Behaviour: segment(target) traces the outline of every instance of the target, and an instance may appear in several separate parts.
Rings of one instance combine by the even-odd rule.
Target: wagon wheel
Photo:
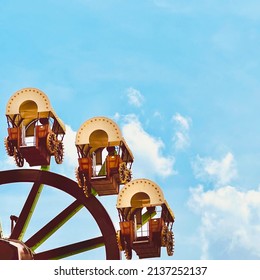
[[[119,229],[116,233],[116,235],[118,247],[120,251],[124,251],[125,247],[124,245],[124,241],[122,237],[121,232]]]
[[[117,241],[118,247],[120,251],[124,251],[125,258],[128,260],[131,260],[132,258],[132,249],[129,244],[125,238],[125,237],[122,236],[121,231],[122,230],[118,230],[116,234]]]
[[[4,143],[6,151],[9,156],[13,156],[14,154],[14,148],[13,144],[9,139],[9,137],[8,137],[4,139]]]
[[[167,241],[168,227],[165,225],[164,225],[161,232],[161,245],[162,247],[166,247],[167,243]]]
[[[15,162],[18,167],[23,167],[24,163],[24,159],[21,153],[18,149],[15,148],[14,151],[14,156]]]
[[[64,147],[62,142],[61,141],[57,141],[55,148],[54,154],[55,160],[57,164],[61,164],[63,162],[64,156]]]
[[[92,192],[93,191],[90,185],[90,182],[88,182],[85,174],[83,171],[82,172],[78,166],[75,171],[75,174],[77,182],[79,187],[83,189],[83,192],[86,197],[88,197]]]
[[[167,232],[167,241],[166,248],[168,256],[172,256],[174,252],[174,235],[172,231],[171,230]]]
[[[52,154],[54,154],[56,149],[56,145],[57,139],[56,135],[52,132],[49,132],[46,139],[46,144],[48,151]]]
[[[86,186],[86,179],[83,172],[81,171],[79,167],[78,166],[75,170],[75,174],[76,180],[78,184],[79,187],[82,188],[85,186]]]
[[[132,178],[132,174],[131,170],[127,168],[125,171],[125,183],[126,183],[130,182]]]
[[[128,242],[125,241],[124,247],[124,251],[125,257],[127,260],[131,260],[132,258],[132,249],[128,243]]]
[[[12,242],[17,242],[24,245],[24,250],[30,250],[35,260],[41,260],[59,259],[77,254],[83,252],[95,249],[105,245],[105,258],[112,260],[120,259],[120,253],[117,246],[116,235],[115,229],[113,223],[106,210],[96,197],[92,195],[88,198],[85,197],[81,189],[78,188],[77,183],[70,179],[65,177],[48,171],[29,169],[17,169],[19,170],[0,171],[0,186],[15,183],[19,183],[23,186],[27,183],[33,183],[32,187],[19,216],[12,230],[9,238],[0,239],[1,243],[12,239]],[[73,216],[84,207],[87,209],[100,229],[101,235],[94,238],[52,249],[40,252],[36,249],[41,245],[55,232],[59,229]],[[39,230],[26,240],[24,240],[25,233],[32,216],[35,205],[41,195],[41,191],[44,184],[67,194],[74,198],[74,202],[69,205]],[[0,258],[5,260],[5,255],[1,251],[2,247],[0,245]],[[88,225],[84,226],[80,225],[81,229],[87,233]]]
[[[131,172],[132,171],[127,168],[126,162],[122,162],[121,164],[120,162],[119,169],[119,174],[120,182],[123,184],[125,184],[131,181],[131,176],[132,178]]]

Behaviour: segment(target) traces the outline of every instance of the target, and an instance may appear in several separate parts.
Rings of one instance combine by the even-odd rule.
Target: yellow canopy
[[[133,207],[133,205],[137,205],[138,203],[143,205],[142,207],[162,205],[164,203],[165,199],[164,200],[164,195],[161,189],[157,184],[152,181],[148,179],[135,179],[126,184],[121,190],[118,195],[117,202],[117,208],[122,208]]]
[[[31,110],[31,111],[35,109],[40,113],[53,111],[49,100],[46,94],[39,90],[40,89],[32,88],[24,88],[14,93],[10,98],[7,104],[6,109],[6,115],[13,116],[11,115],[20,114],[22,109],[26,114],[26,110]]]
[[[83,123],[77,132],[76,136],[76,140],[75,142],[76,146],[80,146],[91,147],[91,151],[102,147],[115,146],[123,146],[126,148],[131,159],[130,161],[132,161],[134,157],[131,151],[122,135],[121,131],[118,125],[112,120],[106,117],[100,116],[98,117],[94,117],[90,119]]]
[[[116,207],[119,209],[139,208],[159,206],[165,206],[173,222],[175,218],[174,215],[168,204],[160,187],[154,182],[148,179],[141,179],[136,179],[131,181],[124,186],[120,191],[118,195]]]
[[[108,118],[104,117],[95,117],[88,120],[82,124],[78,131],[76,135],[76,145],[86,145],[91,144],[92,147],[105,146],[114,145],[114,146],[118,145],[123,138],[120,129],[116,123],[112,120]]]
[[[6,115],[13,119],[16,115],[20,115],[24,119],[26,120],[26,123],[30,123],[32,121],[37,118],[48,118],[49,116],[56,120],[59,124],[62,131],[65,133],[65,127],[61,120],[57,117],[51,105],[48,97],[45,93],[38,89],[34,88],[24,88],[14,93],[10,98],[7,104],[6,109]]]

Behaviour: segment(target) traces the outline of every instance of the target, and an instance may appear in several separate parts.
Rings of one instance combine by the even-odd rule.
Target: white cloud
[[[174,138],[173,140],[175,144],[175,148],[178,150],[182,150],[189,146],[189,139],[188,139],[186,134],[182,132],[178,131],[175,134]]]
[[[183,116],[178,113],[176,113],[173,117],[172,119],[175,123],[176,128],[175,129],[175,134],[173,138],[173,141],[176,149],[178,150],[182,150],[186,148],[190,145],[189,131],[190,129],[191,119]]]
[[[260,189],[256,190],[240,191],[231,186],[225,186],[215,190],[204,191],[201,185],[196,188],[190,189],[191,197],[189,201],[189,205],[195,212],[201,216],[201,222],[198,239],[202,246],[201,259],[260,259],[260,244],[259,240],[260,232]]]
[[[112,118],[114,119],[114,121],[118,122],[119,121],[121,116],[120,117],[120,113],[116,112]]]
[[[229,152],[220,160],[216,160],[209,157],[202,158],[198,155],[196,160],[193,164],[193,170],[196,177],[196,178],[200,179],[204,181],[209,181],[217,184],[217,186],[222,186],[231,182],[237,175],[236,165],[235,162],[233,154]]]
[[[64,160],[62,164],[61,165],[57,165],[56,166],[55,161],[52,166],[58,169],[60,174],[61,172],[66,176],[74,180],[75,180],[75,170],[78,165],[78,157],[77,150],[75,144],[76,134],[77,132],[72,129],[69,125],[65,125],[66,127],[66,134],[65,134],[63,142],[64,146]]]
[[[129,88],[128,88],[126,92],[127,94],[128,99],[130,104],[135,106],[137,107],[141,107],[144,101],[144,97],[143,96],[138,90],[131,87]]]
[[[3,170],[16,169],[17,167],[15,163],[15,162],[14,158],[6,155],[3,160],[0,161],[0,170]]]
[[[65,152],[66,157],[64,157],[64,163],[69,165],[74,164],[76,163],[78,158],[77,151],[75,144],[76,134],[77,132],[72,129],[69,125],[66,125],[66,133],[63,141],[64,145]]]
[[[190,124],[191,120],[188,118],[186,118],[178,113],[177,113],[173,116],[173,120],[174,119],[176,123],[180,125],[182,129],[187,130],[189,130],[190,126]]]
[[[151,178],[157,175],[165,177],[174,174],[173,166],[174,164],[174,158],[162,154],[164,146],[163,141],[154,137],[146,132],[143,128],[141,123],[135,115],[129,115],[125,117],[124,122],[122,126],[122,132],[128,144],[134,155],[135,159],[133,165],[134,173],[134,177],[147,177]]]
[[[153,115],[155,118],[163,119],[163,116],[159,111],[155,111]]]

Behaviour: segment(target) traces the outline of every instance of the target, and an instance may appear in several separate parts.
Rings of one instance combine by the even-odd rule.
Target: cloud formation
[[[6,155],[5,156],[0,162],[0,170],[16,169],[17,167],[15,163],[15,162],[14,158]],[[25,163],[27,166],[26,162]]]
[[[126,91],[129,103],[129,104],[133,105],[137,107],[141,107],[144,101],[144,97],[141,93],[141,92],[136,89],[135,89],[131,87],[126,90]]]
[[[77,132],[72,129],[69,125],[65,125],[66,127],[66,133],[63,141],[64,147],[64,159],[63,164],[58,168],[63,169],[64,176],[65,175],[70,178],[74,180],[75,180],[75,170],[78,165],[78,159],[77,150],[75,144],[76,134]]]
[[[175,125],[175,134],[173,138],[174,145],[176,150],[182,150],[186,148],[190,145],[190,141],[189,132],[191,123],[191,119],[183,116],[181,114],[177,113],[173,116],[172,120],[174,121]]]
[[[164,144],[162,140],[158,139],[146,132],[143,128],[141,123],[135,115],[129,115],[124,118],[122,127],[122,131],[125,139],[133,153],[135,158],[135,161],[133,165],[134,173],[133,175],[136,177],[154,178],[155,175],[166,177],[174,174],[174,158],[169,156],[164,156],[163,153]]]
[[[218,186],[222,186],[226,184],[229,184],[237,175],[237,173],[235,161],[233,154],[229,151],[222,159],[218,160],[213,159],[209,157],[204,157],[197,156],[196,160],[194,161],[192,165],[195,176],[197,179],[201,179],[203,181],[208,181],[213,183],[217,185]]]
[[[196,160],[193,164],[193,169],[195,177],[203,182],[211,182],[213,189],[209,190],[204,190],[204,186],[201,184],[195,188],[190,189],[190,198],[188,204],[193,211],[200,216],[199,234],[197,242],[201,243],[201,259],[258,259],[260,256],[259,233],[260,235],[260,189],[256,190],[253,189],[244,191],[238,189],[231,185],[232,180],[237,177],[236,163],[232,153],[228,152],[224,157],[219,160],[213,159],[210,157],[203,157],[197,156]]]
[[[189,201],[189,205],[195,212],[201,216],[201,223],[197,242],[201,243],[201,259],[260,259],[260,245],[259,241],[260,231],[260,189],[256,190],[241,191],[231,186],[225,186],[214,190],[204,191],[203,186],[199,186],[190,190],[191,196]]]

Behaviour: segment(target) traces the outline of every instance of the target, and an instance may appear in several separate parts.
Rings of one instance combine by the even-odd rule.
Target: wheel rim
[[[167,243],[166,247],[168,256],[172,256],[174,252],[174,236],[172,231],[168,231],[167,236]]]
[[[125,242],[124,251],[125,257],[127,260],[131,260],[132,258],[132,249],[127,242]]]
[[[15,149],[14,152],[14,156],[15,162],[18,167],[23,167],[24,163],[24,159],[22,155],[19,150]]]
[[[57,145],[56,145],[54,154],[56,163],[59,164],[61,164],[63,161],[64,156],[64,152],[63,143],[60,141],[58,141]]]
[[[72,180],[58,174],[47,171],[28,169],[24,169],[22,170],[16,170],[0,171],[0,186],[3,185],[13,183],[32,182],[34,184],[25,204],[31,199],[33,198],[42,184],[55,188],[68,194],[75,198],[75,201],[65,209],[58,215],[30,238],[23,243],[30,248],[35,248],[39,242],[45,238],[46,231],[50,233],[53,227],[58,223],[62,216],[65,217],[80,207],[85,207],[93,217],[101,232],[102,236],[76,243],[43,252],[37,253],[34,255],[35,259],[55,259],[62,255],[78,251],[98,245],[104,245],[105,249],[106,259],[115,260],[120,258],[120,253],[117,245],[115,228],[111,219],[104,207],[95,196],[90,195],[87,199],[81,189],[79,189],[77,183]],[[25,205],[12,232],[10,238],[21,240],[21,235],[25,221],[26,215],[29,211]]]
[[[164,247],[167,245],[167,236],[168,230],[167,226],[164,225],[162,229],[161,236],[161,246]]]
[[[119,175],[120,181],[123,185],[124,184],[128,183],[131,179],[131,172],[127,167],[127,166],[125,162],[121,162],[123,163],[120,163],[119,168]]]
[[[57,142],[56,135],[52,132],[51,132],[47,135],[46,142],[48,151],[52,154],[55,153],[56,147],[56,140]]]
[[[6,151],[9,156],[13,156],[14,154],[14,147],[12,143],[9,139],[9,137],[8,137],[4,139],[4,143]]]

